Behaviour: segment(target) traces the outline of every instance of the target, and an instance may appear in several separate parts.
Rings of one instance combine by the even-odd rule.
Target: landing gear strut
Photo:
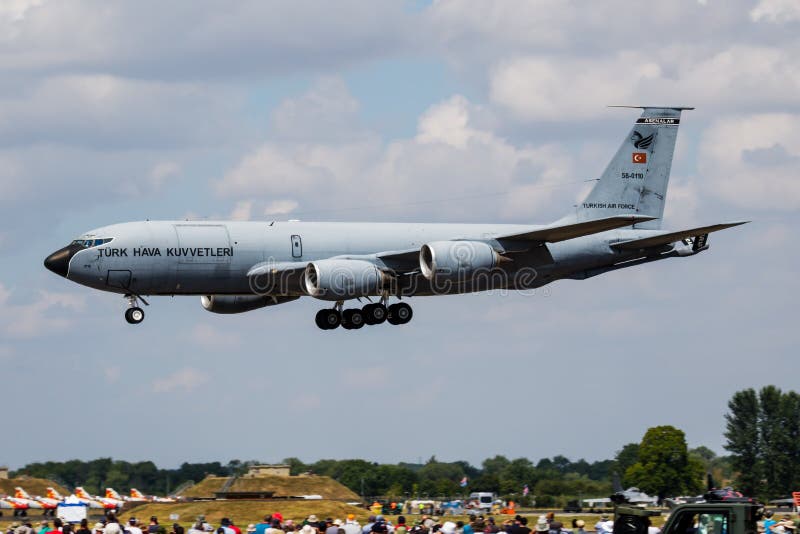
[[[366,325],[377,325],[387,321],[394,326],[408,323],[413,315],[412,307],[403,302],[397,303],[387,307],[386,303],[388,296],[384,295],[378,303],[370,303],[361,308],[354,308],[342,310],[343,302],[339,300],[334,307],[320,310],[316,313],[315,322],[320,329],[327,330],[335,329],[341,325],[344,329],[353,330],[359,329]]]
[[[125,312],[125,319],[130,324],[140,324],[144,319],[145,315],[143,309],[137,306],[139,299],[145,305],[150,305],[141,296],[130,294],[126,294],[125,297],[128,301],[129,308]]]

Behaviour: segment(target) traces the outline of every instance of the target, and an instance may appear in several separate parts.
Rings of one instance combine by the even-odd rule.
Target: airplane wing
[[[620,215],[567,224],[553,225],[527,232],[518,234],[499,236],[495,239],[501,240],[522,241],[557,242],[602,232],[656,219],[655,217],[638,215]]]
[[[655,235],[655,236],[613,243],[610,247],[623,250],[642,249],[665,245],[690,237],[701,236],[713,232],[744,224],[750,221],[739,221],[737,222],[725,223],[696,228],[667,233]]]
[[[284,262],[266,261],[258,263],[251,267],[247,273],[247,277],[285,273],[289,274],[302,272],[308,264],[308,261],[288,262]]]

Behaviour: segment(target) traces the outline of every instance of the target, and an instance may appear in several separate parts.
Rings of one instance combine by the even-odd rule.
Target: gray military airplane
[[[214,313],[240,313],[309,296],[334,303],[315,314],[320,329],[357,328],[380,323],[405,324],[412,319],[412,309],[402,297],[464,293],[495,289],[522,290],[538,288],[559,279],[581,280],[615,270],[673,257],[687,257],[709,249],[707,234],[747,222],[732,222],[674,231],[660,228],[681,112],[694,108],[634,106],[644,110],[585,200],[560,220],[546,225],[369,223],[218,221],[150,221],[115,224],[87,232],[43,260],[46,268],[76,283],[124,295],[129,303],[124,317],[131,324],[141,323],[145,315],[138,302],[148,305],[143,295],[200,295],[203,308]],[[367,305],[344,309],[344,301],[367,299]],[[389,306],[390,298],[401,300]]]

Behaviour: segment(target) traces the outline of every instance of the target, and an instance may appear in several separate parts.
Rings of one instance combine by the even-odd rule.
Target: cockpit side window
[[[74,240],[71,244],[75,245],[79,245],[85,248],[95,247],[100,245],[105,244],[113,240],[113,238],[105,238],[101,239],[80,239]]]

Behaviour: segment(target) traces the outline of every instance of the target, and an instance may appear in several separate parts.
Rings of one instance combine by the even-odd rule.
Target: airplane
[[[141,324],[145,314],[139,303],[149,307],[145,295],[199,295],[203,309],[216,313],[239,313],[290,302],[308,296],[333,304],[316,312],[315,322],[322,330],[352,329],[388,322],[394,326],[410,322],[414,312],[404,297],[476,292],[494,289],[531,290],[561,279],[583,280],[615,270],[669,258],[692,256],[709,249],[708,234],[749,222],[739,221],[674,230],[660,228],[681,113],[691,107],[619,106],[643,110],[588,196],[560,219],[547,225],[505,224],[449,224],[244,221],[145,221],[114,224],[89,231],[45,258],[44,267],[73,282],[99,290],[122,294],[129,304],[124,316],[128,323]],[[345,301],[358,301],[358,306],[344,309]],[[369,302],[360,308],[362,298]]]
[[[30,507],[30,502],[31,503],[39,503],[44,511],[42,515],[54,517],[58,504],[62,501],[47,497],[33,497],[28,494],[27,491],[20,487],[15,487],[15,491],[14,498],[23,501],[28,501]],[[31,506],[31,507],[36,508],[35,506]]]
[[[132,502],[146,502],[167,503],[171,503],[176,502],[176,499],[169,497],[161,497],[153,495],[149,496],[146,496],[139,491],[139,490],[135,488],[131,488],[130,492],[130,496],[125,499]]]
[[[27,517],[28,505],[11,497],[6,496],[4,497],[0,497],[0,516],[2,516],[2,510],[13,510],[13,517]]]
[[[103,498],[91,496],[83,487],[76,487],[73,494],[83,503],[88,505],[92,509],[102,509],[108,511],[116,511],[118,512],[121,505],[119,506],[112,500],[108,501]]]
[[[599,504],[605,507],[610,506],[614,502],[624,502],[630,504],[642,506],[655,506],[658,502],[658,498],[650,496],[635,487],[631,487],[627,489],[618,491],[610,498],[599,498],[583,499],[582,503],[591,508],[597,508]]]

